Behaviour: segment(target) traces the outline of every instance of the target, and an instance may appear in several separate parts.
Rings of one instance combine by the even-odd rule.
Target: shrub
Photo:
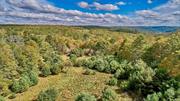
[[[38,76],[35,72],[31,71],[29,71],[25,73],[21,76],[25,78],[26,78],[27,82],[28,82],[29,86],[33,86],[37,84],[38,82]]]
[[[112,55],[108,55],[103,58],[109,62],[116,60],[115,58],[116,57]]]
[[[0,101],[5,101],[4,96],[3,98],[0,94]]]
[[[118,81],[116,78],[112,77],[108,82],[108,85],[114,86],[117,85]]]
[[[81,66],[85,66],[87,60],[85,59],[77,59],[75,63],[74,62],[74,66],[81,67]]]
[[[156,68],[155,70],[156,74],[155,75],[156,79],[163,80],[168,80],[170,77],[168,73],[167,69],[163,68]]]
[[[123,81],[120,83],[120,87],[124,90],[128,90],[130,88],[129,85],[130,87],[129,81]]]
[[[29,87],[29,83],[27,78],[23,77],[19,80],[20,89],[20,93],[26,91]]]
[[[51,73],[50,68],[46,67],[45,67],[41,69],[41,76],[46,77],[50,75],[51,75]]]
[[[21,93],[25,91],[29,88],[29,79],[26,77],[21,77],[18,81],[14,80],[16,81],[13,81],[12,85],[10,87],[11,90],[16,93]]]
[[[82,65],[91,69],[93,69],[95,65],[95,61],[91,59],[86,59],[88,60],[85,60],[84,64]]]
[[[119,62],[118,62],[114,60],[113,59],[110,63],[111,71],[112,72],[114,73],[117,69],[118,67],[119,69]]]
[[[102,93],[103,93],[102,96],[102,101],[117,101],[117,94],[114,92],[116,91],[114,91],[110,88],[105,88]]]
[[[104,60],[99,58],[99,60],[98,58],[95,62],[95,69],[99,71],[99,72],[103,72],[104,71],[106,67],[105,68],[105,64]]]
[[[33,86],[37,84],[38,82],[38,75],[35,73],[30,71],[28,75],[30,80],[30,86]]]
[[[7,98],[12,99],[16,98],[16,94],[14,93],[13,93]]]
[[[76,61],[77,57],[75,54],[70,54],[69,59],[70,57],[70,60],[74,63]]]
[[[150,94],[146,97],[145,101],[175,101],[175,89],[171,87],[172,88],[167,89],[164,93],[161,92]]]
[[[74,54],[78,57],[82,56],[84,53],[83,49],[79,48],[75,48],[77,49],[73,49],[71,52],[71,54]]]
[[[128,79],[130,74],[134,68],[133,67],[131,63],[129,63],[125,60],[126,61],[122,61],[119,65],[118,68],[115,73],[114,76],[119,79]]]
[[[88,75],[95,75],[95,71],[88,69],[87,68],[83,74]]]
[[[83,93],[79,94],[76,98],[75,101],[97,101],[94,95],[92,95],[88,93]]]
[[[20,92],[21,88],[18,81],[13,81],[13,82],[10,88],[11,90],[12,91],[16,93]]]
[[[160,98],[161,100],[162,94],[160,91],[159,93],[156,93],[150,94],[143,100],[146,101],[161,101]]]
[[[38,96],[37,101],[56,101],[58,95],[58,91],[57,90],[53,88],[50,88],[44,91],[41,91]]]
[[[165,90],[164,97],[165,99],[169,101],[173,101],[175,98],[175,89],[173,88],[169,88],[169,90],[168,88],[166,92]]]
[[[106,60],[104,60],[104,72],[107,73],[112,73],[113,70],[112,69],[108,61]]]
[[[62,65],[56,64],[55,63],[52,67],[51,69],[50,67],[51,74],[56,75],[60,73],[62,69]]]
[[[138,60],[134,66],[134,69],[130,75],[129,80],[140,82],[149,82],[153,80],[153,77],[155,74],[154,70],[146,65],[147,64],[142,61],[142,60]]]
[[[124,76],[126,75],[124,75],[126,71],[122,68],[118,68],[120,69],[116,70],[116,73],[115,71],[114,77],[118,79],[125,78]]]

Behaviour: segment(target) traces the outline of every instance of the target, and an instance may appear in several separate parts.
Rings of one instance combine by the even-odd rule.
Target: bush
[[[0,101],[5,101],[4,96],[3,98],[0,94]]]
[[[82,65],[91,69],[93,69],[95,66],[95,61],[93,60],[91,59],[93,58],[85,60],[84,64]]]
[[[75,62],[77,58],[78,57],[74,54],[70,54],[69,57],[72,62]]]
[[[16,81],[13,81],[12,85],[10,87],[11,90],[16,93],[21,93],[25,91],[29,88],[29,80],[30,82],[29,78],[25,77],[21,77],[18,81],[14,80]]]
[[[118,81],[116,78],[112,77],[108,82],[108,85],[113,86],[117,85]]]
[[[102,96],[102,101],[117,101],[117,94],[114,92],[116,91],[114,91],[110,88],[105,88],[102,93],[103,93]]]
[[[165,99],[169,101],[173,101],[175,99],[175,95],[176,93],[174,88],[169,88],[169,90],[168,88],[166,92],[165,90],[164,97]]]
[[[104,60],[99,58],[99,60],[98,58],[95,62],[95,69],[100,72],[103,72],[105,70],[106,66],[106,65]]]
[[[37,84],[38,82],[38,75],[35,73],[30,71],[28,74],[30,81],[30,86],[33,86]]]
[[[50,67],[51,74],[56,75],[60,73],[62,69],[62,65],[58,65],[56,63],[54,66],[53,65],[51,69]]]
[[[128,90],[130,88],[129,85],[130,87],[129,81],[123,81],[120,83],[120,87],[124,90]]]
[[[20,93],[24,92],[25,91],[29,88],[29,82],[28,81],[30,80],[24,77],[22,77],[19,81],[20,89]]]
[[[85,66],[87,60],[85,59],[77,59],[74,64],[74,66],[78,67]]]
[[[143,100],[146,101],[162,101],[160,100],[162,96],[162,93],[158,92],[160,93],[156,93],[150,94]]]
[[[117,70],[116,71],[114,75],[115,78],[120,79],[125,78],[125,75],[124,75],[126,71],[122,68],[120,68]]]
[[[16,93],[20,92],[21,88],[19,84],[19,81],[13,81],[13,82],[10,88],[11,90],[12,91]]]
[[[92,95],[88,93],[83,93],[79,94],[76,98],[75,101],[97,101],[94,95]]]
[[[38,96],[37,101],[56,101],[58,94],[57,90],[53,88],[50,88],[44,91],[41,91]]]
[[[28,82],[29,86],[33,86],[37,84],[38,82],[38,76],[35,72],[31,71],[29,71],[25,73],[21,76],[25,78],[26,78],[27,82]]]
[[[25,91],[31,86],[33,86],[37,84],[38,82],[38,77],[34,72],[30,71],[28,72],[23,74],[21,78],[18,80],[14,80],[11,86],[10,87],[11,91],[15,92],[16,93],[20,93]]]
[[[111,71],[112,72],[114,73],[117,69],[118,67],[119,69],[119,62],[118,62],[114,60],[113,59],[110,63]]]
[[[154,70],[146,65],[146,63],[145,63],[141,60],[139,60],[135,63],[134,68],[134,69],[130,75],[129,80],[132,81],[130,80],[144,83],[146,82],[149,82],[153,80],[153,77],[155,74]]]
[[[51,73],[50,68],[46,67],[45,67],[41,69],[41,76],[46,77],[50,75],[51,75]]]
[[[71,54],[74,54],[78,57],[82,56],[84,53],[83,49],[79,48],[75,48],[77,49],[73,49],[71,52]]]
[[[163,80],[168,80],[170,77],[168,73],[167,69],[163,68],[156,68],[155,70],[156,74],[155,75],[156,79]]]
[[[7,98],[12,99],[16,98],[16,94],[14,93],[13,93]]]
[[[146,97],[145,101],[175,101],[175,97],[176,99],[175,94],[175,89],[174,88],[170,88],[168,89],[163,93],[160,92],[156,93],[150,94]]]
[[[121,79],[128,79],[130,74],[134,68],[133,68],[132,64],[127,62],[128,61],[122,61],[119,65],[114,75],[116,78]]]
[[[95,71],[88,69],[87,68],[83,74],[88,75],[95,75],[96,74]]]

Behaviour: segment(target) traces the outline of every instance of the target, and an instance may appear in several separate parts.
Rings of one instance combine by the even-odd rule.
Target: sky
[[[180,0],[0,0],[0,24],[48,24],[71,25],[87,25],[108,26],[180,26]]]

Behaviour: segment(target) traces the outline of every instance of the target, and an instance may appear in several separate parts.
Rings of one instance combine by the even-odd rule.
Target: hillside
[[[137,31],[138,32],[116,30],[112,28],[100,27],[64,26],[35,25],[1,25],[0,28],[0,101],[65,101],[100,101],[137,101],[169,101],[178,100],[179,96],[180,57],[180,32],[177,31],[170,34],[149,34]]]

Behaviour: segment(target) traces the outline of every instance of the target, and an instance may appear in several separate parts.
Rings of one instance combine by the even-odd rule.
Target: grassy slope
[[[107,86],[106,84],[105,86],[106,81],[108,80],[111,75],[109,74],[101,73],[97,72],[96,75],[84,75],[82,74],[84,70],[81,68],[77,68],[73,67],[69,69],[67,73],[60,73],[59,75],[51,76],[50,76],[46,78],[39,78],[39,82],[37,86],[32,87],[25,92],[20,94],[17,94],[17,96],[15,99],[6,101],[31,101],[35,99],[40,91],[43,90],[47,89],[49,87],[54,87],[58,89],[60,93],[59,92],[58,100],[56,101],[73,101],[76,95],[83,91],[85,92],[89,92],[97,96],[98,97],[100,96],[103,89],[103,88]],[[131,101],[132,99],[128,94],[120,92],[118,92],[119,94],[119,101]],[[112,88],[118,90],[116,89],[118,88],[114,87]]]

